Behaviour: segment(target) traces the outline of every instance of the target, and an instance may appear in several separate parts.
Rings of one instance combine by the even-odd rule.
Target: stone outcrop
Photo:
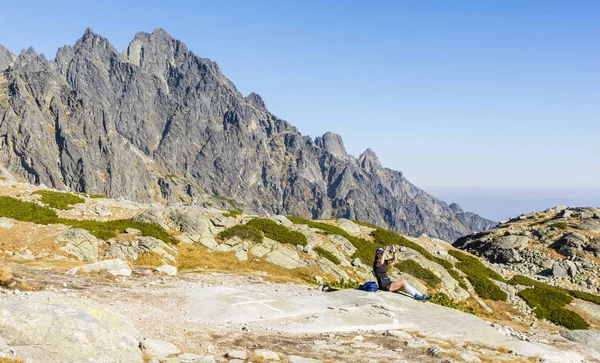
[[[597,216],[597,209],[593,208],[569,207],[560,206],[543,211],[525,214],[514,218],[490,230],[462,237],[456,240],[453,245],[471,252],[485,258],[499,267],[536,278],[547,278],[548,282],[557,284],[570,283],[587,292],[600,292],[597,278],[600,268],[595,262],[595,258],[600,256],[600,238],[595,229],[600,220]]]
[[[79,228],[70,228],[57,236],[55,243],[63,245],[59,248],[63,251],[75,257],[81,261],[90,262],[97,262],[99,257],[99,253],[102,246],[106,245],[106,242],[97,238],[90,234],[87,230]]]
[[[13,350],[19,358],[27,362],[106,362],[143,362],[142,352],[139,348],[142,334],[121,316],[87,299],[73,299],[46,292],[31,295],[27,300],[16,300],[0,301],[0,331],[5,342]]]
[[[160,28],[149,34],[140,31],[123,52],[118,52],[107,40],[88,29],[75,45],[62,47],[50,61],[30,47],[15,58],[0,46],[0,96],[0,136],[0,164],[13,173],[33,183],[47,185],[54,188],[95,193],[141,201],[185,202],[211,206],[235,200],[248,210],[263,214],[290,214],[310,218],[340,217],[363,220],[414,236],[424,233],[450,241],[460,236],[492,227],[492,222],[438,200],[412,184],[399,172],[382,167],[375,153],[369,149],[357,158],[348,154],[339,135],[328,133],[314,140],[301,134],[292,125],[270,113],[258,94],[243,97],[231,81],[224,76],[216,63],[193,54],[185,45]],[[222,200],[208,200],[200,197],[206,193],[221,196]]]

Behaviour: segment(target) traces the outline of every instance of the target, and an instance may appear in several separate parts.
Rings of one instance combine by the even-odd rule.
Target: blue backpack
[[[378,289],[377,283],[372,281],[369,281],[362,285],[361,285],[356,289],[369,292],[376,292]]]

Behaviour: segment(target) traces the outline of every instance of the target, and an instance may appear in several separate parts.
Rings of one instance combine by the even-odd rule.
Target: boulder
[[[106,260],[87,265],[81,266],[68,271],[69,274],[74,274],[80,271],[85,273],[96,272],[102,272],[104,271],[110,273],[111,275],[126,276],[131,276],[132,272],[131,268],[124,260],[118,259],[111,260]]]
[[[595,233],[600,233],[600,221],[589,219],[591,220],[586,220],[581,223],[577,226],[578,229],[587,231]]]
[[[561,330],[560,333],[561,336],[582,346],[590,348],[600,353],[600,331],[594,330]]]
[[[277,245],[274,250],[266,254],[265,259],[269,262],[281,266],[285,268],[290,269],[307,266],[307,263],[300,257],[295,249],[288,247],[284,245]]]
[[[165,274],[169,276],[176,276],[177,274],[177,268],[173,266],[169,265],[163,265],[155,269],[155,271],[161,273]]]
[[[140,236],[129,242],[123,242],[112,239],[108,241],[111,246],[106,255],[110,257],[123,259],[126,260],[136,261],[141,253],[154,253],[160,255],[163,261],[175,262],[175,256],[177,252],[176,248],[156,238],[149,236]]]
[[[12,229],[14,226],[13,222],[8,218],[4,217],[1,217],[0,220],[0,228],[5,229]]]
[[[318,262],[319,266],[324,273],[332,275],[339,279],[348,281],[350,278],[348,274],[342,269],[337,265],[328,259],[322,257]]]
[[[350,256],[352,256],[356,251],[356,247],[349,241],[345,237],[338,235],[330,235],[329,237],[330,241],[339,247],[345,255]]]
[[[26,299],[0,300],[0,330],[5,341],[16,353],[18,357],[27,362],[122,362],[143,363],[143,358],[139,346],[142,335],[123,317],[87,299],[74,299],[64,297],[48,292],[30,294]]]
[[[491,249],[487,250],[482,253],[482,257],[484,257],[491,262],[496,263],[511,264],[521,262],[522,260],[520,253],[516,249],[512,248],[500,248],[496,249]]]
[[[574,256],[579,252],[583,250],[584,246],[588,245],[588,238],[576,232],[566,232],[553,246],[558,252],[567,257]]]
[[[102,246],[106,245],[106,242],[97,238],[84,229],[78,228],[70,228],[58,235],[55,240],[56,244],[65,244],[59,249],[74,256],[81,261],[90,262],[97,262],[99,257],[99,252]]]
[[[133,220],[140,222],[157,224],[161,226],[162,228],[167,230],[170,229],[165,218],[163,211],[157,207],[153,207],[145,211],[134,216]]]
[[[349,220],[344,218],[341,218],[337,220],[338,227],[342,229],[351,235],[355,235],[360,234],[361,230],[360,226],[352,221]]]
[[[159,340],[151,339],[144,339],[142,343],[142,349],[149,354],[159,359],[163,359],[180,353],[180,351],[174,344],[167,342]]]
[[[553,276],[560,278],[575,277],[577,274],[578,270],[575,264],[571,261],[567,260],[564,260],[559,262],[554,263],[552,270]]]
[[[263,349],[259,349],[254,351],[254,354],[255,358],[264,360],[268,361],[270,360],[279,361],[280,359],[279,355],[275,352],[269,350]]]
[[[240,350],[231,350],[233,351],[229,351],[226,355],[227,358],[238,359],[244,360],[247,358],[247,354],[246,351]]]
[[[293,223],[286,217],[282,215],[276,215],[271,217],[270,218],[270,219],[286,227],[289,227],[293,225]]]

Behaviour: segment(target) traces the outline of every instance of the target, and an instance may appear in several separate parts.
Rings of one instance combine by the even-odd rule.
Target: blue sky
[[[273,113],[297,126],[302,133],[315,137],[329,131],[342,134],[348,151],[356,156],[369,146],[379,155],[383,165],[404,172],[409,180],[449,202],[463,200],[463,207],[496,219],[514,212],[502,204],[482,197],[512,196],[523,201],[536,190],[544,190],[550,202],[600,204],[600,146],[600,3],[591,1],[449,1],[445,2],[359,1],[104,1],[99,5],[85,1],[55,1],[6,2],[0,15],[0,43],[16,53],[30,45],[52,59],[58,47],[75,42],[88,26],[109,39],[118,50],[124,49],[136,32],[163,28],[186,43],[197,55],[215,60],[242,93],[259,92]],[[518,207],[522,213],[538,206],[534,202]]]

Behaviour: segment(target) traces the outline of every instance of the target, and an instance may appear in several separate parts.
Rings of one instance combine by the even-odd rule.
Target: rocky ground
[[[419,268],[401,271],[395,266],[389,272],[395,278],[404,278],[420,290],[447,296],[453,308],[440,306],[441,302],[423,304],[405,296],[386,292],[370,293],[349,290],[322,292],[320,282],[373,281],[368,262],[356,257],[362,245],[375,243],[375,227],[343,219],[323,221],[325,227],[277,216],[267,218],[281,230],[259,241],[245,234],[225,238],[221,233],[255,218],[230,210],[173,205],[143,204],[86,195],[66,209],[51,208],[57,216],[46,216],[51,202],[42,202],[43,187],[8,180],[0,181],[0,319],[0,359],[19,359],[26,362],[264,362],[269,361],[302,362],[398,361],[449,362],[590,362],[600,357],[596,330],[568,331],[536,317],[517,293],[523,286],[506,284],[501,287],[510,294],[507,302],[482,299],[462,274],[447,267],[457,263],[452,246],[443,241],[424,237],[399,240],[397,259],[414,262]],[[580,313],[593,328],[598,326],[599,306],[576,299],[568,308]],[[14,212],[15,206],[32,208],[29,213]],[[280,242],[301,235],[303,243]],[[326,226],[336,227],[336,233],[325,233]],[[36,206],[24,205],[18,201],[30,201]]]
[[[582,208],[561,206],[543,211],[525,214],[502,223],[490,230],[461,238],[454,243],[455,247],[468,250],[494,263],[498,271],[506,270],[507,275],[515,272],[531,276],[551,284],[594,293],[600,292],[599,268],[600,256],[600,208]]]

